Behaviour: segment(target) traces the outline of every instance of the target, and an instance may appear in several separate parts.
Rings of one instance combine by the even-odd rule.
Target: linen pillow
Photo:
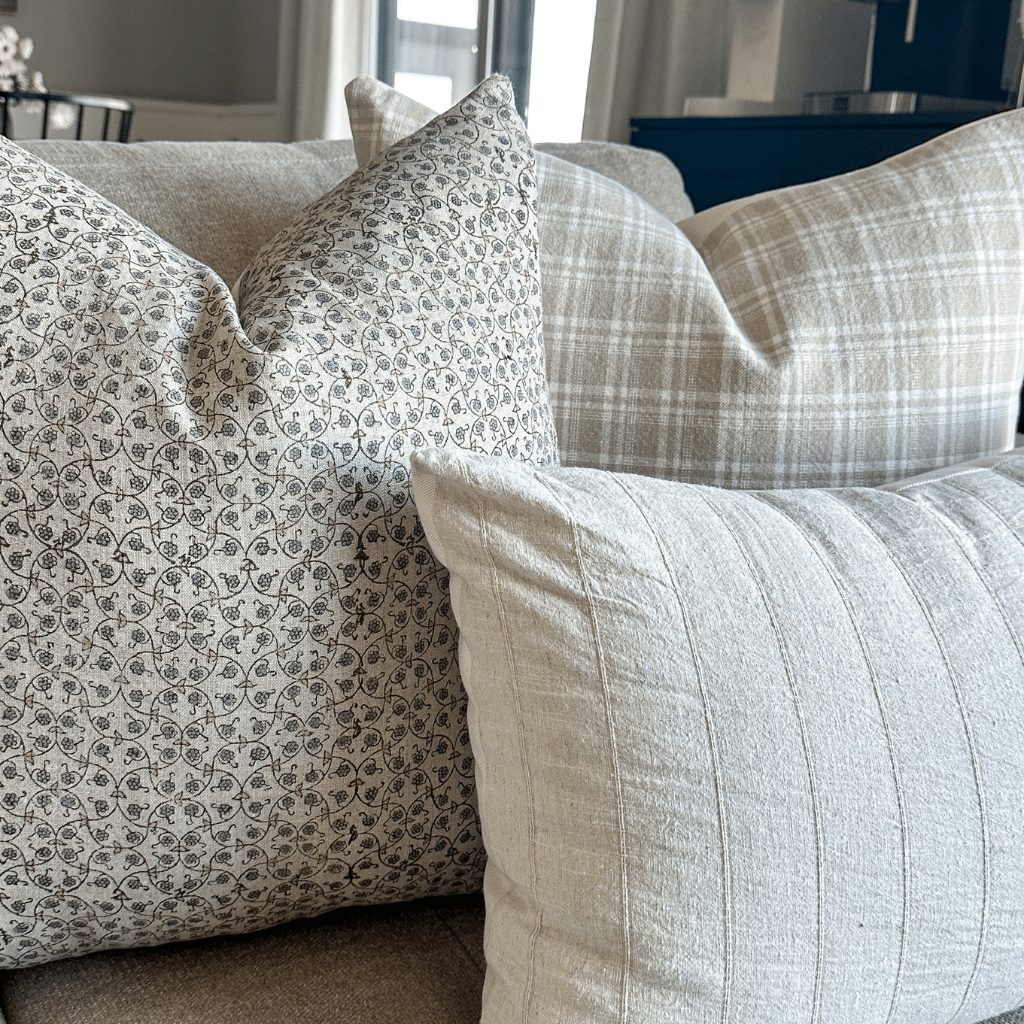
[[[626,187],[638,195],[668,219],[675,222],[693,215],[693,205],[685,189],[685,185],[680,171],[668,157],[657,151],[611,142],[581,141],[573,143],[540,143],[535,145],[538,155],[538,166],[545,166],[551,157],[593,171]]]
[[[739,492],[580,469],[539,470],[468,454],[428,451],[413,459],[413,488],[431,547],[451,571],[488,863],[484,1021],[647,1022],[973,1022],[1024,1004],[1024,817],[1019,806],[1024,777],[1024,549],[1017,526],[1024,497],[1024,452],[887,491],[857,489]]]
[[[1012,447],[1024,364],[1019,343],[1024,324],[1024,112],[1011,112],[968,125],[878,165],[840,177],[777,191],[739,208],[706,238],[699,255],[680,230],[616,184],[558,162],[539,167],[539,210],[548,379],[563,459],[567,463],[731,487],[872,485]],[[378,90],[353,122],[358,156],[364,131],[386,142],[391,131],[407,130],[412,117]]]
[[[243,277],[240,321],[223,281],[69,177],[9,144],[0,143],[0,316],[7,329],[0,347],[0,568],[4,604],[0,672],[0,967],[11,967],[100,949],[251,930],[336,907],[479,888],[483,859],[446,574],[426,547],[408,487],[408,455],[421,446],[454,445],[544,463],[556,456],[543,376],[532,153],[505,79],[494,77],[444,117],[332,189],[264,248]]]
[[[709,235],[733,213],[766,197],[785,189],[777,189],[734,199],[677,220],[677,225],[689,239],[694,246],[699,250]]]
[[[345,85],[346,106],[353,133],[353,144],[357,161],[361,165],[370,162],[399,140],[417,131],[420,126],[438,115],[431,108],[370,76],[360,76]]]

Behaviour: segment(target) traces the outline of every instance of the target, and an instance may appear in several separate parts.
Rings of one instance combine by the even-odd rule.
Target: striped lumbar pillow
[[[479,456],[434,452],[413,461],[413,487],[432,549],[450,569],[488,861],[485,1024],[523,1021],[829,1024],[970,1024],[1024,1003],[1024,814],[1024,547],[1018,529],[1024,498],[1024,453],[888,492],[862,489],[746,493],[577,469],[541,470]]]

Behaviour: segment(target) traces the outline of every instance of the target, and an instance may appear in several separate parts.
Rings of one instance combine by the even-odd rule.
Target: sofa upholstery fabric
[[[26,139],[18,145],[76,178],[155,231],[161,237],[214,270],[229,284],[235,282],[263,244],[289,224],[304,209],[357,168],[352,140],[309,141],[288,144],[241,142],[149,142],[129,144]],[[552,155],[621,181],[673,221],[693,213],[678,170],[663,154],[612,144],[591,143],[575,145],[547,144],[537,147],[541,164]],[[428,115],[403,134],[407,135],[430,120]]]
[[[969,125],[872,168],[769,194],[736,210],[706,237],[699,256],[683,233],[614,182],[552,160],[540,168],[540,223],[548,373],[564,463],[742,488],[871,485],[1010,448],[1014,439],[1024,358],[1019,345],[1024,319],[1024,113],[1012,112]],[[415,122],[415,111],[384,86],[355,81],[347,94],[362,112],[353,127],[379,145]]]
[[[351,140],[315,141],[290,144],[241,142],[149,142],[128,144],[55,140],[26,140],[18,145],[71,175],[151,229],[162,238],[215,271],[229,285],[235,282],[263,245],[291,223],[300,212],[353,172],[357,166]]]
[[[417,447],[453,444],[545,463],[556,456],[543,372],[532,151],[503,78],[484,83],[446,119],[334,187],[264,248],[242,279],[240,318],[222,280],[71,178],[8,143],[0,149],[3,317],[10,333],[0,347],[0,477],[4,622],[0,661],[2,811],[0,965],[10,968],[101,949],[252,930],[340,906],[478,889],[483,861],[446,576],[426,547],[408,488],[408,457]]]
[[[1024,825],[1018,800],[1024,777],[1024,548],[1017,525],[1024,494],[1024,452],[885,492],[863,489],[738,492],[576,469],[536,469],[465,453],[427,452],[413,458],[413,485],[429,542],[451,572],[488,860],[486,879],[488,968],[482,1022],[695,1022],[968,1024],[1024,1004]]]
[[[406,904],[344,909],[310,920],[295,921],[254,935],[220,937],[156,948],[93,954],[0,974],[0,1001],[10,1024],[368,1024],[478,1024],[484,972],[483,943],[484,911],[481,895],[423,899]]]

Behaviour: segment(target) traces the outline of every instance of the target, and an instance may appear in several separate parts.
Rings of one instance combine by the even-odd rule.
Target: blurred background
[[[49,90],[121,97],[135,105],[131,139],[295,139],[349,137],[342,86],[356,74],[371,73],[437,109],[445,109],[493,69],[510,74],[532,135],[536,141],[574,141],[584,137],[628,141],[630,117],[771,115],[890,109],[995,109],[1016,103],[1024,53],[1017,0],[409,0],[1,0],[0,20],[35,43],[29,66],[42,73]]]

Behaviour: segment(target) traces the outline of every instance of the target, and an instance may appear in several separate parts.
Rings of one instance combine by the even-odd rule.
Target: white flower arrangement
[[[40,93],[47,92],[41,72],[30,72],[26,63],[33,53],[34,45],[31,38],[20,38],[14,27],[4,23],[0,28],[0,91],[8,92],[17,91]],[[51,108],[50,123],[53,128],[62,129],[70,127],[75,121],[75,108],[68,104],[56,104]],[[24,108],[34,114],[42,112],[42,104],[37,101],[27,101]]]

